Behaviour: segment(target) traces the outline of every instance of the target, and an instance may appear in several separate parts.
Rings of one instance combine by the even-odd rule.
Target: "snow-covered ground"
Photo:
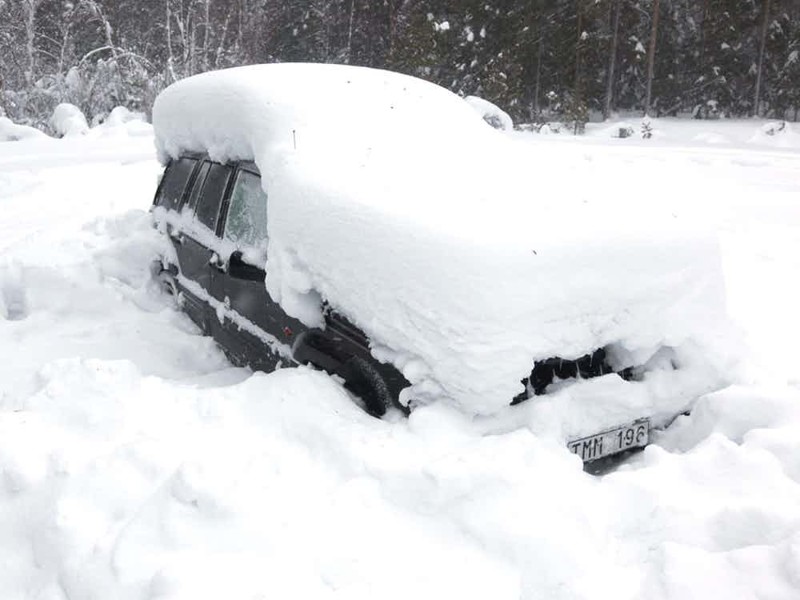
[[[555,439],[518,426],[510,415],[470,420],[450,407],[422,406],[407,420],[377,421],[358,410],[335,381],[305,368],[265,375],[237,369],[148,283],[147,267],[159,244],[146,213],[159,174],[151,137],[121,134],[0,143],[0,596],[4,599],[401,598],[708,599],[795,599],[800,597],[800,373],[795,348],[800,333],[800,142],[792,129],[768,136],[761,122],[653,121],[654,137],[643,141],[633,120],[634,137],[614,139],[616,124],[590,127],[585,137],[513,133],[514,141],[580,178],[591,178],[599,196],[625,191],[632,200],[695,215],[714,223],[721,240],[730,311],[747,346],[734,386],[701,399],[692,415],[681,419],[643,452],[609,475],[594,477]],[[544,161],[531,165],[530,184],[544,194],[560,194],[564,186]]]

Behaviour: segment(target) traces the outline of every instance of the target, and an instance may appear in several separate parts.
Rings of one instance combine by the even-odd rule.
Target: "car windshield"
[[[224,234],[226,238],[241,248],[265,248],[267,239],[267,197],[261,187],[261,182],[259,176],[244,170],[238,172],[232,193]]]

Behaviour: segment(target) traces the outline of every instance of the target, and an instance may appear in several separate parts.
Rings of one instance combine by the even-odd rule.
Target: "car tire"
[[[162,270],[155,278],[157,284],[160,290],[172,298],[173,302],[178,306],[180,301],[178,288],[174,276],[167,270]]]
[[[370,362],[360,357],[350,357],[335,373],[344,380],[344,387],[349,391],[360,398],[363,403],[365,412],[377,418],[384,416],[389,408],[394,406],[390,391],[384,379]]]

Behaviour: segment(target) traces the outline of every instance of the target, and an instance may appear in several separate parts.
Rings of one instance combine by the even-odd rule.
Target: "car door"
[[[267,241],[267,197],[262,188],[260,177],[253,168],[241,167],[236,172],[230,195],[223,208],[223,221],[220,228],[224,245],[231,253],[219,258],[213,284],[215,297],[225,308],[220,341],[240,362],[270,372],[282,361],[286,362],[290,356],[289,348],[294,338],[306,329],[300,322],[287,316],[268,294],[264,282],[268,265],[266,253]]]
[[[179,272],[177,283],[184,296],[184,310],[205,333],[213,333],[213,318],[217,310],[211,305],[213,268],[209,263],[217,248],[219,241],[216,232],[221,206],[233,173],[232,167],[204,160],[196,175],[172,236],[178,259]]]

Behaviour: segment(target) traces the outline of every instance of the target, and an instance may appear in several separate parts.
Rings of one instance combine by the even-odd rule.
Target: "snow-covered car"
[[[533,155],[490,126],[461,98],[433,84],[387,71],[333,65],[277,64],[244,67],[203,74],[174,83],[157,98],[152,115],[159,155],[166,168],[153,205],[156,224],[172,241],[156,267],[156,275],[203,331],[213,336],[234,360],[268,371],[284,365],[309,364],[339,376],[377,417],[394,404],[406,410],[420,404],[443,400],[476,417],[512,412],[516,423],[558,438],[586,462],[647,444],[652,429],[665,426],[702,394],[726,382],[724,289],[715,238],[667,210],[596,196],[590,182],[580,185],[570,167],[552,160],[546,147]],[[565,186],[549,194],[531,185],[531,165]]]

